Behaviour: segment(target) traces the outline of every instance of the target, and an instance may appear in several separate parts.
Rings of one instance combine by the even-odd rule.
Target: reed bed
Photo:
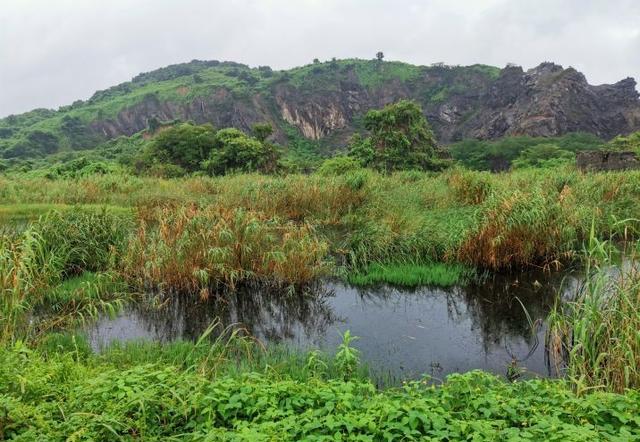
[[[106,277],[87,278],[85,272],[104,272],[113,268],[122,251],[127,233],[127,222],[114,215],[76,209],[67,213],[52,212],[42,217],[21,233],[5,233],[0,238],[0,341],[5,342],[23,338],[57,323],[67,323],[97,315],[100,311],[111,310],[119,303],[118,296],[106,296]],[[45,305],[58,312],[48,326],[33,315]],[[85,274],[81,287],[75,287],[68,281]]]
[[[629,262],[617,265],[613,259],[611,245],[592,237],[586,255],[586,278],[572,300],[557,303],[550,315],[547,345],[553,364],[558,372],[567,376],[578,391],[601,390],[620,392],[640,388],[640,269],[636,260],[637,252],[632,254]]]
[[[359,269],[372,263],[447,261],[458,261],[476,266],[494,269],[553,263],[570,259],[586,239],[592,221],[601,237],[633,238],[629,229],[623,230],[617,221],[636,217],[640,209],[640,172],[581,174],[571,167],[548,170],[524,170],[498,175],[455,168],[440,174],[401,172],[388,176],[369,171],[354,171],[339,176],[299,175],[276,176],[240,175],[224,177],[192,177],[171,180],[120,175],[94,176],[71,180],[49,180],[42,178],[8,177],[0,178],[0,213],[17,213],[44,210],[51,205],[108,205],[120,213],[129,208],[177,207],[192,205],[230,210],[242,208],[265,219],[275,219],[313,227],[329,244],[329,255],[338,258],[338,263]]]
[[[0,177],[0,211],[10,219],[27,220],[42,212],[48,213],[13,230],[4,228],[0,253],[3,323],[13,328],[51,287],[87,272],[116,274],[136,290],[149,288],[196,292],[206,299],[214,290],[235,288],[239,284],[262,284],[277,287],[303,285],[331,271],[333,263],[342,275],[365,275],[368,269],[411,264],[419,266],[442,263],[496,270],[534,265],[558,266],[575,258],[593,225],[596,237],[628,240],[638,237],[639,221],[622,222],[640,214],[640,172],[581,174],[571,167],[548,170],[521,170],[499,175],[454,168],[439,174],[406,172],[384,175],[362,169],[335,176],[305,175],[270,176],[250,175],[164,179],[123,175],[109,175],[57,180],[20,176]],[[407,272],[392,272],[397,283],[407,279],[430,280],[418,268]]]
[[[192,206],[156,208],[139,217],[137,230],[131,239],[124,257],[123,274],[127,279],[135,282],[139,287],[188,292],[200,292],[202,298],[209,297],[209,289],[218,287],[233,289],[240,283],[257,283],[279,287],[286,286],[301,286],[326,273],[327,244],[317,237],[312,226],[270,218],[257,211]]]

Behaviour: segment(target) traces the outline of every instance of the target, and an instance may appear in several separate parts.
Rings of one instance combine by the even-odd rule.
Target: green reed
[[[640,387],[640,269],[636,260],[636,252],[631,253],[629,260],[617,264],[613,257],[613,246],[592,236],[586,251],[585,280],[579,287],[573,300],[556,304],[550,315],[547,343],[555,368],[569,378],[579,392],[596,389],[621,392],[627,389]]]

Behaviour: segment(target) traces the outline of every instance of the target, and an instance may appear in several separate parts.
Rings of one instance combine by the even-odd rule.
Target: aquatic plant
[[[472,269],[460,264],[430,263],[424,264],[399,263],[383,264],[373,263],[361,270],[347,274],[347,279],[349,283],[354,285],[365,286],[385,283],[393,285],[409,287],[425,286],[429,286],[447,287],[462,283],[474,274]]]
[[[33,233],[39,237],[47,255],[54,255],[60,258],[64,264],[62,271],[65,276],[76,275],[86,271],[93,272],[106,270],[113,267],[116,260],[120,258],[130,230],[130,225],[127,219],[110,213],[105,210],[97,212],[76,207],[66,212],[52,211],[43,216],[31,226]]]
[[[120,253],[127,234],[126,223],[118,217],[104,212],[99,213],[78,209],[63,213],[54,211],[42,217],[19,235],[3,235],[0,239],[0,322],[1,326],[0,341],[15,340],[43,326],[39,318],[26,319],[46,303],[58,317],[49,324],[72,323],[71,318],[96,317],[99,312],[113,310],[118,302],[115,297],[105,295],[114,289],[114,284],[106,284],[107,278],[111,281],[118,279],[112,276],[89,277],[81,276],[82,286],[70,291],[74,281],[64,281],[88,271],[105,271],[113,267]],[[63,300],[63,294],[69,298]]]
[[[567,376],[579,392],[597,389],[620,392],[640,388],[640,269],[633,253],[628,264],[616,264],[612,258],[613,248],[607,241],[598,241],[593,232],[586,253],[585,279],[572,300],[557,302],[549,317],[549,328],[547,336],[547,347],[557,371]]]
[[[578,240],[578,232],[575,226],[567,223],[568,219],[565,215],[565,209],[558,193],[543,191],[537,188],[495,193],[491,196],[480,212],[479,221],[460,247],[458,254],[460,261],[492,269],[550,263],[571,258]]]
[[[275,286],[300,286],[312,281],[326,271],[325,257],[328,246],[316,236],[312,227],[307,224],[298,224],[269,218],[260,213],[241,209],[228,209],[212,207],[202,207],[188,206],[158,208],[140,217],[136,233],[131,240],[124,259],[123,272],[125,277],[142,288],[147,287],[188,292],[200,292],[203,298],[209,297],[209,289],[218,287],[234,289],[240,283],[258,283]]]
[[[28,326],[27,315],[33,304],[42,298],[44,290],[59,281],[63,263],[60,257],[48,253],[41,237],[31,230],[27,230],[19,241],[7,236],[0,237],[0,343],[18,339],[25,333]]]

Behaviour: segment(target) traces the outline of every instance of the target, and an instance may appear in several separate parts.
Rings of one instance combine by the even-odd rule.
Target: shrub
[[[357,170],[361,168],[360,162],[353,157],[345,156],[338,156],[325,160],[318,169],[318,174],[325,176],[333,176],[340,175]]]
[[[165,129],[159,132],[155,137],[149,149],[149,154],[152,158],[161,163],[170,163],[179,166],[188,172],[192,172],[200,169],[201,163],[209,157],[209,154],[216,144],[216,133],[214,129],[211,125],[201,125],[199,126],[186,123],[182,123]]]

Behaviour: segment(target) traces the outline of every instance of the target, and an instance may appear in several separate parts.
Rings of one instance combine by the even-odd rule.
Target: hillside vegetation
[[[364,119],[367,112],[404,99],[413,100],[421,107],[440,143],[447,144],[468,138],[491,139],[517,135],[555,137],[572,132],[585,132],[606,139],[640,129],[636,123],[640,114],[640,104],[633,80],[628,79],[612,85],[593,87],[574,69],[546,63],[528,71],[513,67],[503,69],[482,65],[461,67],[441,65],[419,66],[393,61],[348,59],[326,61],[284,71],[275,71],[268,67],[253,68],[233,62],[198,61],[170,66],[136,76],[130,81],[96,93],[86,101],[80,100],[56,110],[41,109],[0,119],[0,156],[5,166],[54,155],[69,159],[73,154],[113,156],[134,150],[136,144],[165,125],[180,122],[211,124],[217,129],[235,128],[249,134],[253,125],[267,123],[274,129],[272,141],[285,147],[288,156],[302,163],[330,155],[346,146],[351,135],[365,129]],[[567,96],[558,96],[553,91],[566,91]],[[134,138],[122,141],[122,136]]]

